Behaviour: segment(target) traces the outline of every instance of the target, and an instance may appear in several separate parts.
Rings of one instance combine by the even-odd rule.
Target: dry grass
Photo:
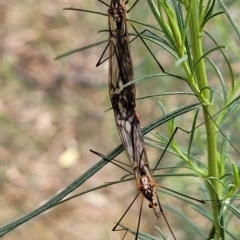
[[[97,34],[98,30],[106,28],[107,19],[105,17],[69,11],[62,11],[63,7],[73,6],[88,9],[92,9],[97,5],[100,11],[106,12],[106,7],[94,1],[44,1],[33,1],[21,2],[12,0],[0,2],[1,46],[1,63],[0,67],[1,79],[1,87],[0,112],[1,116],[0,157],[0,174],[1,178],[0,193],[1,212],[0,217],[2,226],[28,213],[49,199],[73,181],[98,161],[98,157],[89,152],[90,147],[105,154],[120,143],[115,127],[112,112],[103,113],[110,105],[107,87],[107,63],[97,69],[95,65],[103,51],[104,45],[69,57],[55,62],[54,57],[64,52],[107,38],[106,34]],[[92,193],[59,206],[23,225],[4,237],[6,239],[112,239],[117,237],[111,233],[113,222],[118,220],[131,198],[124,205],[124,197],[120,185]],[[122,171],[110,165],[103,169],[77,191],[88,189],[112,180],[118,180]],[[79,155],[75,162],[68,162],[68,168],[59,160],[69,146]],[[134,190],[133,183],[129,189]]]
[[[107,63],[96,69],[95,64],[104,49],[104,45],[79,53],[58,61],[54,61],[55,57],[64,52],[107,38],[106,33],[96,34],[99,30],[107,28],[107,20],[102,16],[61,10],[65,7],[73,6],[92,10],[97,6],[99,11],[106,12],[106,7],[96,1],[76,0],[40,1],[34,0],[30,1],[2,0],[0,4],[0,37],[1,41],[0,48],[1,55],[0,66],[1,85],[0,96],[0,178],[1,182],[0,187],[0,222],[2,226],[28,213],[42,204],[68,185],[98,161],[98,157],[89,152],[90,148],[105,154],[119,144],[119,140],[111,111],[103,113],[110,105],[107,87]],[[112,228],[133,198],[135,190],[134,184],[127,183],[93,192],[65,203],[37,217],[5,236],[5,240],[78,239],[85,240],[100,239],[121,239],[121,235],[111,232]],[[79,192],[113,180],[117,180],[122,176],[123,171],[109,164],[77,190]],[[151,109],[157,105],[146,100],[139,108],[144,124],[150,119],[154,119],[162,113]],[[136,226],[137,215],[139,205],[136,204],[124,223]],[[78,157],[74,160],[72,155],[62,163],[61,158],[70,147]],[[149,159],[157,159],[160,153],[152,149]],[[153,219],[153,215],[146,215],[144,224]],[[135,58],[140,59],[141,55],[133,48]],[[144,15],[144,9],[140,9],[136,15]],[[170,108],[178,102],[173,98]],[[138,66],[141,75],[141,61]],[[165,92],[163,85],[160,92]],[[126,160],[124,155],[120,159]],[[165,225],[162,220],[160,225]]]

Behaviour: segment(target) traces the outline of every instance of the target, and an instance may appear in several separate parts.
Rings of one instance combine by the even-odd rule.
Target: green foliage
[[[211,210],[207,213],[213,224],[213,230],[207,239],[226,239],[226,233],[228,229],[225,216],[230,212],[239,217],[239,212],[232,204],[237,195],[236,194],[239,188],[240,181],[236,164],[230,159],[226,141],[226,137],[219,128],[227,118],[234,108],[234,111],[239,103],[239,96],[235,96],[239,88],[239,80],[234,75],[230,60],[224,53],[224,46],[220,46],[214,38],[205,30],[205,26],[214,18],[227,16],[237,33],[236,25],[221,1],[221,11],[215,11],[216,5],[216,1],[170,1],[158,0],[156,5],[153,0],[148,0],[149,5],[154,15],[156,20],[164,34],[164,41],[167,42],[167,47],[170,48],[179,64],[185,73],[184,77],[179,76],[180,80],[184,78],[186,82],[192,90],[202,106],[205,129],[200,134],[206,135],[205,139],[206,143],[205,147],[207,162],[205,166],[199,165],[200,159],[196,160],[191,153],[192,144],[195,140],[196,130],[196,122],[198,115],[196,114],[192,121],[192,127],[189,144],[187,152],[182,151],[178,143],[174,138],[169,145],[171,151],[184,161],[187,166],[201,178],[205,180],[206,191],[211,200]],[[209,82],[206,64],[207,60],[211,64],[219,79],[222,87],[222,110],[216,117],[214,121],[212,117],[217,111],[214,89]],[[218,52],[223,58],[231,77],[231,84],[228,88],[222,72],[210,57],[211,52]],[[204,51],[204,38],[209,37],[216,46]],[[167,143],[171,138],[165,139],[161,134],[157,134],[159,141]],[[175,128],[173,121],[168,129],[170,137],[173,133]],[[228,212],[225,207],[227,201],[230,201],[234,210],[230,207]],[[223,148],[219,147],[219,139],[222,139],[220,144]],[[157,41],[155,35],[153,40]],[[202,211],[198,212],[205,215]],[[229,163],[231,167],[228,169]]]

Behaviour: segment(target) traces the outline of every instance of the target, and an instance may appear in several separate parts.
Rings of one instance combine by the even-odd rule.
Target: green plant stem
[[[216,135],[215,126],[213,121],[209,121],[209,116],[213,115],[212,106],[203,102],[204,107],[203,112],[205,120],[206,136],[207,145],[208,161],[208,177],[210,177],[211,184],[206,183],[210,193],[211,199],[216,199],[216,193],[219,197],[220,193],[220,186],[217,181],[213,180],[219,178],[218,159],[216,139]],[[193,60],[195,64],[196,64],[203,54],[202,47],[202,30],[200,26],[200,21],[202,16],[198,13],[202,6],[198,6],[197,1],[192,1],[191,11],[189,25],[190,23],[190,35],[191,39]],[[210,99],[210,92],[207,90],[208,84],[205,68],[204,60],[202,59],[196,67],[195,72],[196,80],[200,90],[198,94],[199,99],[202,99],[201,94],[204,99]],[[220,228],[218,223],[219,211],[219,206],[217,205],[217,201],[213,201],[212,204],[213,219],[216,233],[215,235],[216,239],[220,239],[222,236],[221,235]]]

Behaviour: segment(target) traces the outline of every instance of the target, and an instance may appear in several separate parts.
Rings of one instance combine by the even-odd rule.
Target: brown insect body
[[[109,28],[109,76],[109,92],[118,131],[121,139],[134,172],[136,182],[138,189],[149,202],[149,207],[153,209],[157,218],[159,218],[160,213],[157,208],[158,203],[154,200],[156,196],[155,191],[156,185],[152,177],[150,170],[146,151],[140,126],[139,117],[135,110],[136,105],[135,102],[136,91],[134,83],[128,85],[123,88],[124,85],[132,81],[134,77],[132,61],[127,30],[127,24],[125,3],[121,0],[112,0],[108,10]]]

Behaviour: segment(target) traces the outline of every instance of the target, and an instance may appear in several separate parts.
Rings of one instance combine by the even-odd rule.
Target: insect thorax
[[[151,208],[155,208],[153,207],[157,206],[157,203],[154,198],[154,194],[155,190],[154,191],[155,186],[152,182],[148,175],[142,175],[140,178],[140,187],[139,191],[141,191],[144,196],[149,202],[149,207]]]
[[[109,14],[112,18],[116,25],[113,29],[112,27],[113,32],[112,33],[113,35],[117,35],[119,34],[123,36],[126,34],[125,23],[123,20],[124,16],[126,19],[126,12],[125,3],[121,0],[113,0],[109,8]]]

